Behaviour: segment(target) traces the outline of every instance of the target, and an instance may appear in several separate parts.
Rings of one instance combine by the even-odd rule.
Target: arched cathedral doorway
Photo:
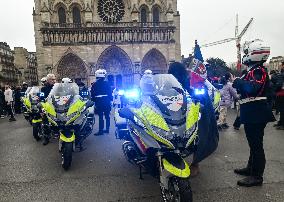
[[[166,59],[162,53],[158,50],[154,48],[149,51],[148,52],[144,57],[142,61],[141,66],[142,74],[145,70],[149,69],[152,70],[154,74],[165,73],[167,73],[168,69],[168,67]]]
[[[133,68],[131,60],[125,51],[124,51],[120,48],[116,46],[111,46],[105,50],[100,56],[97,63],[97,69],[101,68],[105,69],[108,73],[108,79],[110,83],[113,87],[127,87],[131,85],[133,85]]]
[[[88,75],[84,61],[76,55],[72,53],[68,53],[68,54],[62,57],[58,64],[57,71],[58,76],[58,80],[60,80],[63,78],[67,77],[73,80],[74,81],[81,81],[87,84],[87,81]]]

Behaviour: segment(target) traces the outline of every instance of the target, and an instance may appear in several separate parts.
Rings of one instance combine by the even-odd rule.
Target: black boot
[[[248,176],[252,175],[249,173],[251,173],[249,168],[243,168],[241,169],[235,169],[234,172],[235,173],[239,175]]]
[[[95,132],[94,136],[102,136],[103,135],[103,131],[100,131],[96,133]]]
[[[222,129],[228,129],[229,127],[227,123],[221,125]]]
[[[17,120],[13,117],[12,117],[8,120],[11,122],[15,121]]]
[[[109,134],[109,129],[107,129],[102,132],[108,134]]]
[[[48,144],[49,142],[49,138],[45,137],[43,139],[43,143],[42,143],[44,146]]]
[[[251,176],[247,177],[243,179],[238,181],[237,183],[239,186],[248,187],[257,186],[261,186],[263,183],[263,177],[257,176]]]

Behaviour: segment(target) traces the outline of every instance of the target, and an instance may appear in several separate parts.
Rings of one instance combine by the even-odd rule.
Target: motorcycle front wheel
[[[189,179],[184,179],[173,177],[171,178],[170,178],[168,183],[169,183],[168,189],[162,188],[161,186],[161,190],[163,199],[164,202],[192,202],[193,200],[192,192],[190,184]]]
[[[67,142],[63,143],[62,148],[62,167],[65,169],[63,170],[68,170],[70,168],[72,160],[73,144],[74,143],[65,143]]]
[[[40,123],[34,123],[32,124],[33,128],[33,136],[37,142],[38,141],[41,139],[41,138],[39,134],[40,134]]]

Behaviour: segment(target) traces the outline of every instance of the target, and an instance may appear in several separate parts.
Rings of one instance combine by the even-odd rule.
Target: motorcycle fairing
[[[142,128],[134,124],[131,124],[131,131],[134,133],[129,133],[129,134],[133,140],[142,152],[145,155],[148,148],[153,148],[160,149],[161,147],[158,143],[156,139],[151,136]]]
[[[72,104],[71,105],[68,110],[67,115],[68,116],[72,115],[71,114],[79,112],[85,105],[87,103],[79,99],[77,100]]]
[[[188,164],[183,158],[178,155],[173,153],[168,153],[170,154],[165,154],[163,158],[162,159],[162,165],[164,169],[173,175],[182,178],[188,178],[190,175],[190,169]]]
[[[214,99],[213,106],[215,110],[215,111],[219,109],[221,98],[221,93],[219,91],[215,91],[214,95]]]
[[[145,118],[151,125],[164,130],[168,132],[170,129],[167,124],[163,117],[159,114],[157,113],[148,106],[145,104],[143,104],[142,107],[136,110],[135,111],[136,115],[143,119]]]
[[[200,103],[195,104],[195,103],[192,102],[190,106],[190,109],[187,115],[186,122],[186,130],[188,130],[192,128],[197,121],[198,123],[199,117],[200,107]]]
[[[70,137],[65,137],[69,135],[65,134],[62,134],[64,133],[60,132],[60,140],[64,142],[70,143],[75,141],[75,136],[74,132],[72,132]]]
[[[135,109],[134,112],[135,116],[144,124],[145,128],[146,129],[144,129],[146,133],[158,141],[167,146],[170,148],[174,149],[174,147],[172,143],[168,140],[157,133],[152,129],[152,126],[159,128],[166,131],[167,132],[170,130],[165,121],[161,115],[157,113],[148,106],[146,105],[148,104],[143,104],[140,109]]]
[[[30,98],[22,98],[23,102],[26,107],[28,111],[31,111],[31,103],[29,99]]]
[[[42,119],[34,119],[33,118],[32,123],[38,123],[42,122]]]

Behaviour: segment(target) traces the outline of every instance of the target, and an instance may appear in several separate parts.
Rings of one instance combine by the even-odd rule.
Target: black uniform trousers
[[[14,117],[14,108],[13,104],[15,103],[11,102],[10,104],[7,104],[7,112],[11,119],[15,118]]]
[[[99,132],[103,132],[104,128],[104,118],[105,116],[106,126],[106,130],[109,130],[110,126],[110,110],[106,109],[108,110],[97,110],[97,113],[99,117]]]
[[[250,169],[251,175],[252,176],[261,176],[262,178],[264,171],[266,162],[264,150],[263,145],[264,130],[266,126],[266,123],[256,123],[254,124],[250,123],[246,123],[248,124],[244,124],[244,127],[246,135],[250,149],[250,155],[247,167]]]

